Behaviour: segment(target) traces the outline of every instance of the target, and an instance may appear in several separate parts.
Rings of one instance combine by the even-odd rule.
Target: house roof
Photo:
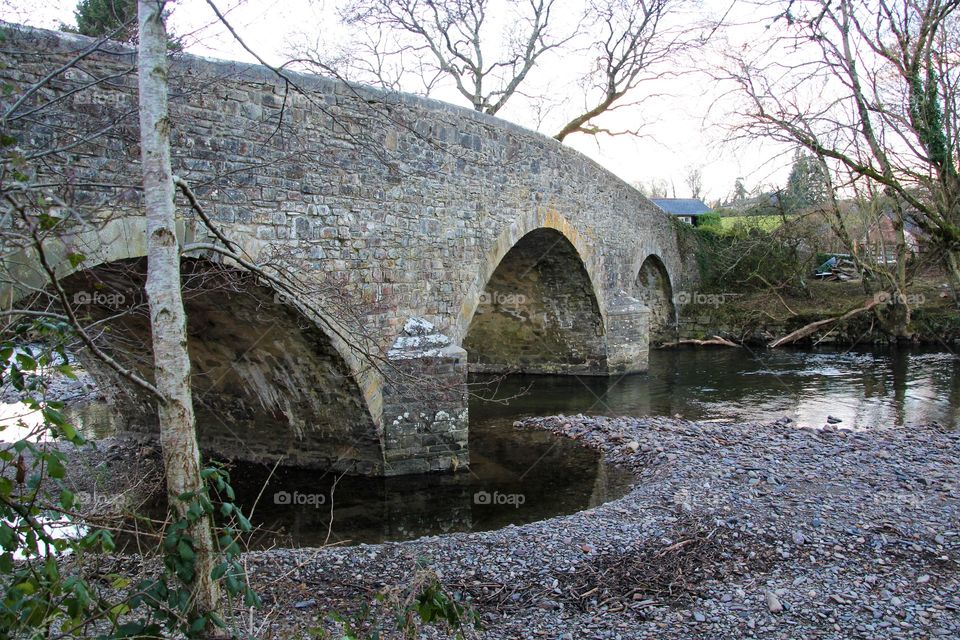
[[[711,210],[708,206],[698,199],[668,198],[651,198],[651,201],[659,207],[666,213],[676,215],[690,215],[695,216],[710,212]]]

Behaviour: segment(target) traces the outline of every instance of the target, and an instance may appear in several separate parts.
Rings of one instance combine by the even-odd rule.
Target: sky
[[[564,141],[630,183],[664,181],[675,197],[690,197],[685,178],[692,167],[701,169],[703,177],[705,201],[724,200],[731,194],[735,180],[741,176],[749,189],[785,184],[790,164],[790,149],[756,140],[747,145],[730,142],[727,89],[703,73],[693,72],[642,86],[643,93],[652,95],[642,108],[627,110],[608,122],[629,127],[644,123],[643,136],[593,137],[575,133]],[[241,37],[264,58],[274,64],[288,60],[295,43],[309,43],[334,48],[347,36],[337,25],[335,0],[215,0]],[[254,61],[218,21],[205,0],[180,0],[175,3],[169,26],[175,34],[186,37],[187,52],[214,58]],[[0,0],[0,20],[54,29],[61,23],[73,24],[76,0]],[[725,34],[732,46],[756,36],[766,26],[755,18],[756,6],[735,3],[729,12],[732,0],[704,0],[698,12],[706,16],[726,15],[732,26]],[[571,101],[578,95],[568,70],[583,60],[547,58],[538,73],[538,90],[551,92]],[[521,99],[497,115],[534,129],[536,118]],[[431,96],[463,105],[463,99],[449,88]],[[692,65],[708,65],[712,46],[700,52]]]

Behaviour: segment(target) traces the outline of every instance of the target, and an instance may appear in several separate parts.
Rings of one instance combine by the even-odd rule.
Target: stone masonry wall
[[[423,318],[460,348],[491,275],[516,241],[537,228],[553,229],[571,243],[589,278],[600,320],[597,342],[618,371],[644,370],[647,335],[644,309],[632,306],[640,266],[650,254],[658,255],[675,287],[691,273],[678,254],[672,221],[633,188],[585,157],[544,136],[476,112],[409,95],[386,93],[314,76],[288,73],[286,81],[264,67],[174,54],[171,70],[171,135],[175,173],[189,182],[216,223],[253,259],[286,266],[324,291],[313,299],[352,333],[370,339],[372,348],[386,354],[410,318]],[[134,54],[113,45],[85,57],[27,100],[9,126],[25,153],[50,150],[36,177],[89,222],[141,214]],[[0,79],[13,86],[5,106],[40,78],[93,44],[80,36],[10,26],[0,52],[4,65]],[[424,385],[421,400],[402,392],[372,373],[359,384],[373,421],[382,430],[405,413],[436,415],[435,405],[450,403]],[[454,450],[423,453],[429,469],[445,462],[464,457]],[[189,207],[179,203],[186,224],[194,224]],[[466,429],[466,408],[453,414],[464,417],[453,431]]]

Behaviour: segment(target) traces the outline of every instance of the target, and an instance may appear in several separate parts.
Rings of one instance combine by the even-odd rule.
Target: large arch
[[[604,374],[608,373],[605,334],[605,321],[597,295],[597,289],[580,252],[574,243],[580,237],[568,226],[540,226],[522,235],[499,257],[473,307],[473,313],[462,340],[471,370],[486,372],[569,373]]]
[[[638,270],[634,285],[634,296],[643,302],[649,309],[649,331],[653,341],[662,342],[669,340],[676,327],[677,319],[672,284],[668,271],[661,258],[655,254],[650,254],[645,257]]]
[[[182,265],[184,302],[188,320],[188,344],[191,360],[191,379],[199,439],[203,453],[244,460],[282,463],[304,467],[329,468],[367,474],[383,472],[382,442],[362,392],[350,368],[324,331],[246,271],[200,258],[185,258]],[[97,335],[109,335],[99,346],[123,365],[148,380],[152,378],[150,323],[144,287],[147,273],[145,257],[108,262],[76,272],[58,281],[78,311],[97,331]],[[157,427],[153,398],[121,378],[94,358],[82,356],[132,433],[152,437]]]
[[[383,406],[380,378],[339,335],[347,332],[325,330],[331,318],[319,323],[287,296],[277,295],[241,269],[225,266],[218,255],[195,251],[184,262],[192,377],[199,435],[203,452],[252,461],[282,461],[286,464],[339,469],[366,474],[382,474],[384,465],[382,436]],[[143,290],[146,272],[146,216],[115,215],[44,243],[46,259],[78,311],[94,321],[109,322],[110,339],[103,342],[102,348],[116,347],[122,361],[148,379],[152,379],[149,322]],[[157,427],[153,401],[142,391],[81,351],[83,361],[107,393],[126,397],[113,402],[131,433],[152,437]],[[50,281],[33,249],[3,255],[0,265],[0,308],[9,308]],[[181,245],[208,240],[190,221],[180,221],[176,232]],[[248,255],[256,252],[255,239],[237,238]],[[82,254],[83,261],[69,259]]]

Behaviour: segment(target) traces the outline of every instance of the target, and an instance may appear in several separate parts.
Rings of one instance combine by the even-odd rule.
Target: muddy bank
[[[701,340],[716,335],[751,346],[763,346],[808,324],[828,318],[836,318],[876,298],[880,304],[870,311],[858,314],[840,323],[828,326],[797,342],[795,346],[828,345],[887,345],[897,343],[946,346],[960,343],[960,312],[942,278],[927,276],[916,280],[904,300],[911,307],[910,339],[893,339],[884,329],[877,316],[892,302],[888,293],[868,293],[860,281],[836,282],[806,281],[805,292],[787,290],[736,290],[684,291],[676,292],[673,298],[677,321],[659,332],[657,343],[669,344],[679,339]]]

